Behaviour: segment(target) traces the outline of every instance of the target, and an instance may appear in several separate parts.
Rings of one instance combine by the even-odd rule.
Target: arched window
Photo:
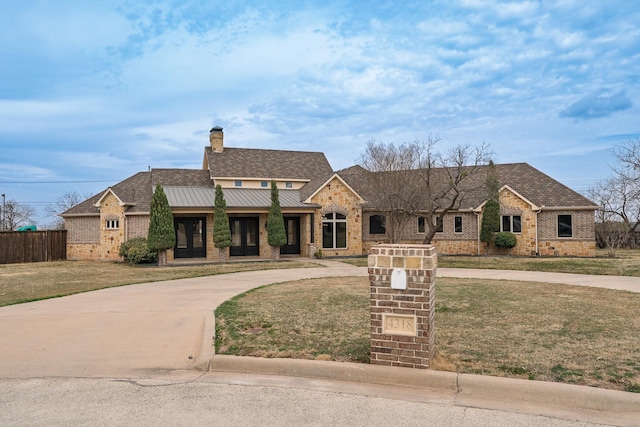
[[[322,220],[322,247],[325,249],[343,249],[347,247],[347,224],[346,215],[336,212],[332,212],[323,215]]]

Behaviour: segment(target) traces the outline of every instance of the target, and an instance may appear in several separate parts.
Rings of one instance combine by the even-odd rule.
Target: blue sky
[[[138,0],[88,2],[77,0],[27,1],[4,3],[0,23],[0,193],[40,210],[68,190],[94,194],[146,168],[200,168],[210,127],[223,126],[226,146],[324,151],[335,170],[353,165],[369,139],[399,143],[439,135],[443,151],[449,145],[490,143],[497,163],[526,162],[579,191],[610,175],[611,148],[624,141],[640,137],[640,3],[633,1],[568,0],[548,1],[352,1],[312,0],[263,2]],[[40,215],[39,224],[53,221]]]

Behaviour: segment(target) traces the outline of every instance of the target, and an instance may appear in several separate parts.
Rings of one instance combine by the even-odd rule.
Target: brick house
[[[266,222],[270,204],[270,180],[277,182],[288,241],[280,250],[283,255],[312,256],[320,248],[325,256],[354,256],[366,254],[372,245],[387,241],[383,228],[384,219],[379,213],[367,208],[364,184],[368,172],[357,166],[334,172],[323,153],[316,152],[232,148],[224,147],[222,128],[214,127],[210,133],[210,144],[205,149],[202,169],[155,169],[135,174],[63,213],[67,231],[67,251],[69,259],[90,259],[117,260],[119,245],[133,237],[146,237],[149,223],[150,202],[156,183],[163,187],[173,213],[177,244],[168,254],[168,259],[187,258],[218,259],[218,250],[214,248],[212,235],[215,185],[220,184],[226,200],[233,244],[229,250],[230,257],[271,257],[271,250],[267,243]],[[595,256],[594,203],[527,164],[497,165],[502,187],[500,193],[502,229],[516,233],[518,243],[511,253],[518,255],[562,255]],[[479,232],[485,191],[470,194],[463,209],[449,212],[444,218],[441,230],[432,241],[441,254],[482,254]],[[402,231],[402,241],[409,243],[422,243],[425,231],[424,218],[418,216]]]

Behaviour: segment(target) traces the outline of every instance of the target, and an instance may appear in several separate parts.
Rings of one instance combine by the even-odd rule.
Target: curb
[[[567,384],[436,371],[341,362],[289,359],[274,359],[251,357],[216,355],[209,361],[209,372],[267,375],[347,382],[410,389],[436,391],[456,406],[470,407],[524,413],[622,426],[637,426],[640,419],[640,394]]]

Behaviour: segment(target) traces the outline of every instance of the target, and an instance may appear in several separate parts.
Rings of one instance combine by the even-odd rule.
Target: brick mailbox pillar
[[[411,245],[383,244],[372,247],[368,259],[371,298],[371,364],[427,369],[433,356],[435,340],[434,326],[435,314],[435,287],[437,260],[435,248],[431,245]]]

